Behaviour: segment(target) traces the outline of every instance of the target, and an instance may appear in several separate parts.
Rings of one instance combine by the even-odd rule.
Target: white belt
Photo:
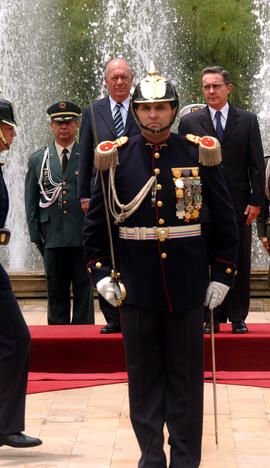
[[[119,227],[119,237],[123,239],[140,240],[155,240],[164,241],[167,239],[181,238],[197,236],[201,235],[201,224],[195,224],[190,226],[156,227]]]

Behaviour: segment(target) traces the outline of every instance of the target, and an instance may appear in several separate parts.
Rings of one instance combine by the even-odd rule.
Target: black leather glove
[[[44,240],[39,240],[41,241],[36,241],[35,244],[41,255],[44,256]]]

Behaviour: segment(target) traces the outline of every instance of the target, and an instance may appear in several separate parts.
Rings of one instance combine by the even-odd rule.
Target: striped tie
[[[122,107],[122,103],[117,103],[115,107],[116,111],[114,117],[114,121],[115,127],[117,134],[118,137],[121,137],[124,133],[124,125],[121,114],[120,109]]]

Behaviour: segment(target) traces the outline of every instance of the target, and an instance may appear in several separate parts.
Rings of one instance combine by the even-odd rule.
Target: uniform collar
[[[75,142],[75,141],[74,139],[73,143],[72,143],[68,146],[66,146],[64,147],[59,144],[55,142],[55,145],[58,156],[60,157],[62,154],[63,149],[66,148],[69,152],[70,153],[66,156],[69,158],[69,157],[72,152],[73,147]]]

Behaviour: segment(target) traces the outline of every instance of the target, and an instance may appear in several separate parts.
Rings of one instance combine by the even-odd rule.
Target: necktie
[[[221,111],[216,111],[215,118],[216,116],[216,131],[219,141],[221,142],[223,134],[223,128],[221,124]]]
[[[122,107],[122,103],[117,103],[115,107],[116,111],[114,117],[114,122],[118,138],[119,137],[121,137],[124,133],[124,125],[121,114],[120,109]]]
[[[67,153],[69,152],[65,147],[62,152],[62,170],[64,174],[66,169],[67,168],[68,160]]]

